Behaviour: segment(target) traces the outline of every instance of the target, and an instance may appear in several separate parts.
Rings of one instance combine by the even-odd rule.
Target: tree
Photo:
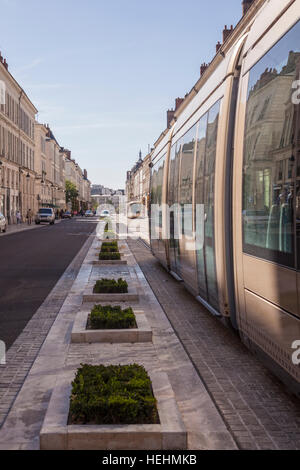
[[[67,205],[70,201],[72,204],[72,210],[77,210],[78,204],[77,198],[78,198],[79,193],[75,185],[75,184],[68,180],[67,179],[65,184],[66,190],[66,201]]]

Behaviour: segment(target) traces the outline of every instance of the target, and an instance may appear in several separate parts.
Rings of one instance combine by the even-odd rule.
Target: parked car
[[[7,226],[6,218],[4,216],[0,211],[0,233],[2,232],[6,232]]]
[[[62,218],[64,218],[71,219],[72,217],[72,213],[69,211],[67,211],[63,213]]]
[[[54,225],[55,221],[55,214],[53,209],[51,208],[40,208],[38,212],[35,219],[35,223],[38,224],[45,222],[45,223],[49,223],[50,225]]]
[[[85,217],[94,217],[94,214],[92,210],[87,210],[85,213]]]

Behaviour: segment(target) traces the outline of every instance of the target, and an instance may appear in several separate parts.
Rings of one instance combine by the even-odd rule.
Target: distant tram
[[[208,310],[238,331],[243,342],[256,353],[300,397],[300,136],[300,0],[256,0],[231,34],[178,110],[176,123],[161,135],[155,146],[152,157],[151,193],[151,249],[160,262],[178,279],[182,280],[187,288]],[[152,207],[158,207],[159,214],[154,214]]]
[[[144,215],[144,207],[142,203],[143,202],[134,201],[136,202],[131,202],[127,204],[127,217],[131,219],[135,219],[141,217],[139,216]]]

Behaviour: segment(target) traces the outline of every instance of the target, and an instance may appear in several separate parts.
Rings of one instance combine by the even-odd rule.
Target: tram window
[[[294,268],[295,248],[294,232],[295,226],[295,184],[297,176],[297,162],[295,157],[299,151],[299,135],[300,130],[299,105],[293,98],[295,94],[295,82],[299,79],[300,67],[300,23],[298,22],[250,71],[246,113],[246,120],[244,144],[243,179],[243,248],[244,252]]]
[[[206,300],[217,310],[219,310],[219,304],[216,273],[215,246],[214,241],[215,230],[214,219],[215,177],[215,170],[216,148],[220,107],[220,100],[199,121],[197,144],[196,161],[195,197],[196,211],[196,246],[198,281],[199,295]],[[203,212],[199,209],[202,205]]]
[[[162,202],[162,192],[164,172],[165,163],[166,155],[164,155],[153,167],[151,183],[151,204],[161,206]],[[154,216],[151,223],[156,224],[155,229],[155,233],[158,234],[159,232],[159,228],[162,228],[162,219],[161,208],[160,210],[158,220]]]
[[[196,123],[180,140],[180,144],[182,145],[179,187],[179,203],[181,207],[181,225],[182,233],[190,237],[193,235],[192,212],[192,204],[193,182],[194,153],[196,130]]]

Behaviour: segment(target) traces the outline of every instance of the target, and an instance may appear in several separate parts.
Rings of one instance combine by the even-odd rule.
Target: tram
[[[163,132],[154,147],[151,166],[151,250],[160,262],[212,313],[237,330],[243,342],[257,354],[299,397],[300,394],[300,138],[300,0],[256,0],[221,47],[205,72],[182,103],[170,128]]]

